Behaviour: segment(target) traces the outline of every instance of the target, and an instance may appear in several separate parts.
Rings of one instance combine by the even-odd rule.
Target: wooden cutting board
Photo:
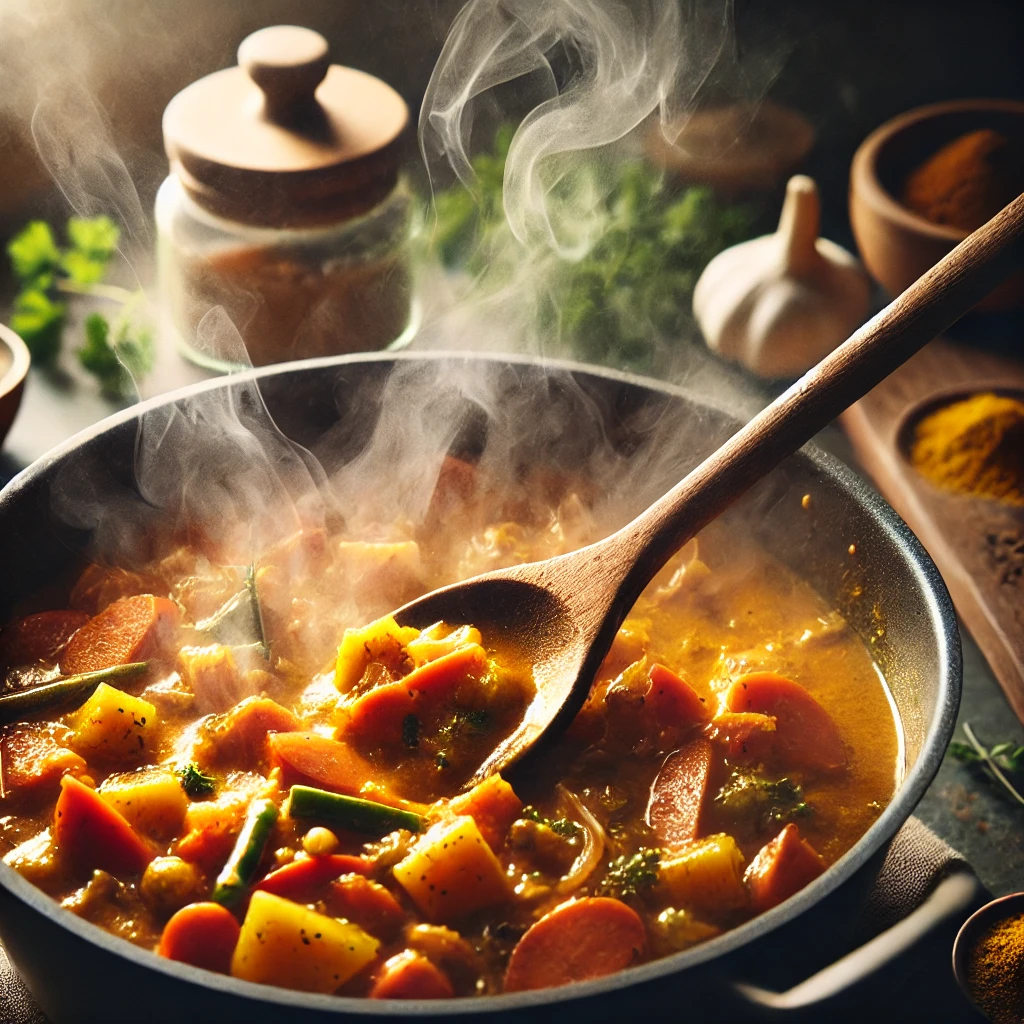
[[[958,612],[988,660],[1018,718],[1024,723],[1024,509],[1008,504],[958,495],[937,489],[915,471],[905,457],[909,428],[923,410],[945,399],[963,397],[979,391],[1024,392],[1024,363],[938,339],[927,346],[840,417],[860,463],[874,480],[880,491],[918,536],[942,573]]]

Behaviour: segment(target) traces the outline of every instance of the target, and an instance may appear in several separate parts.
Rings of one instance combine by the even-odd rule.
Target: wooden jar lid
[[[304,227],[336,223],[369,210],[388,194],[397,180],[402,137],[409,120],[408,108],[399,94],[386,83],[362,71],[329,63],[327,40],[312,30],[295,26],[272,26],[253,33],[238,47],[239,66],[216,72],[191,84],[170,100],[163,117],[164,144],[172,169],[194,201],[215,214],[252,225],[278,227]]]

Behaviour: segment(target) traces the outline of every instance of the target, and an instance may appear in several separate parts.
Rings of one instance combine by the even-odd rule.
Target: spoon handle
[[[750,421],[668,493],[606,542],[624,572],[618,598],[630,606],[650,579],[678,548],[784,459],[970,309],[1024,261],[1024,193],[955,247],[950,253]]]

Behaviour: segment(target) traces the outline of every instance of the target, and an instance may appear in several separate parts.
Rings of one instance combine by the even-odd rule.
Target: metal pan
[[[243,1021],[249,1024],[286,1020],[291,1024],[361,1017],[516,1014],[553,1020],[580,1013],[598,1021],[646,1012],[701,1013],[703,1019],[818,1016],[824,1006],[850,1004],[844,996],[879,965],[879,947],[825,978],[808,998],[779,998],[770,992],[790,989],[846,952],[843,923],[862,898],[888,842],[912,812],[936,772],[954,727],[961,686],[961,645],[952,606],[940,576],[920,544],[896,514],[856,475],[817,448],[806,447],[765,480],[734,512],[768,550],[787,561],[845,616],[870,647],[887,680],[903,726],[906,770],[893,799],[863,838],[816,881],[779,907],[696,948],[607,977],[558,989],[468,1000],[394,1004],[312,995],[240,982],[161,959],[80,920],[0,863],[0,940],[53,1024],[77,1021]],[[506,357],[406,353],[285,364],[195,386],[124,411],[74,438],[30,467],[0,492],[0,622],[18,599],[67,572],[89,539],[54,515],[54,482],[70,467],[102,489],[130,491],[138,418],[175,401],[215,402],[225,388],[257,385],[274,420],[287,435],[337,463],[352,457],[369,436],[389,376],[417,364],[461,380],[487,379],[492,410],[515,402],[518,417],[551,423],[545,444],[524,445],[522,457],[564,468],[586,462],[585,438],[598,437],[621,452],[640,451],[655,431],[668,455],[636,495],[637,510],[740,425],[733,415],[701,397],[668,385],[610,371]],[[956,912],[972,896],[960,885],[940,887],[920,927]],[[479,404],[460,443],[473,445],[472,432],[488,429]],[[910,940],[882,935],[883,959]]]

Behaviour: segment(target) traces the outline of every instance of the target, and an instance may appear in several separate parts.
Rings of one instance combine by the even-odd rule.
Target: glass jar
[[[164,115],[164,138],[172,169],[156,199],[158,273],[163,329],[189,359],[217,370],[401,346],[409,341],[417,328],[411,268],[416,202],[399,169],[399,144],[409,117],[404,101],[384,83],[364,73],[326,63],[327,44],[317,33],[282,25],[250,35],[239,48],[239,67],[209,75],[177,94]]]

